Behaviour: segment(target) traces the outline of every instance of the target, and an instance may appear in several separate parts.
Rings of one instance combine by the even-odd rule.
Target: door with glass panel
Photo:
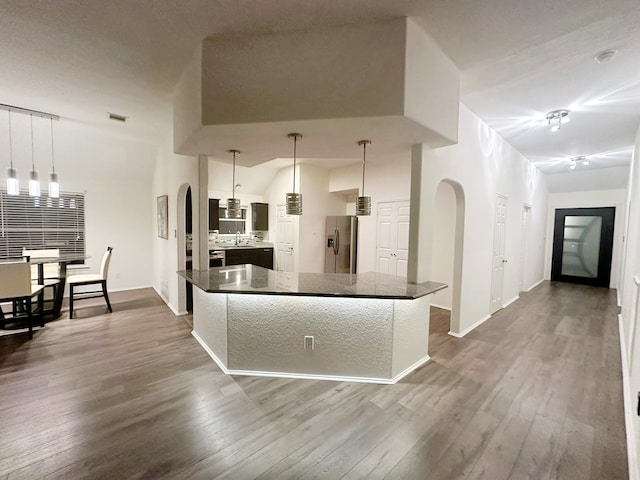
[[[551,280],[607,287],[609,286],[610,280],[615,212],[615,207],[594,208],[556,209],[553,248]]]

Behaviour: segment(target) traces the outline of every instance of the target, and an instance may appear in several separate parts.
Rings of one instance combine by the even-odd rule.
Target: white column
[[[193,250],[194,257],[193,260],[193,267],[202,270],[208,270],[209,266],[208,241],[208,228],[209,214],[208,210],[209,206],[208,197],[208,156],[204,155],[198,155],[198,181],[197,198],[198,218],[197,241],[195,237],[196,232],[194,230],[194,246],[197,245]]]
[[[435,279],[430,278],[434,213],[433,209],[434,203],[434,196],[431,187],[424,177],[428,170],[423,166],[424,149],[429,148],[422,144],[412,145],[411,156],[411,168],[410,215],[408,263],[407,281],[417,283]]]

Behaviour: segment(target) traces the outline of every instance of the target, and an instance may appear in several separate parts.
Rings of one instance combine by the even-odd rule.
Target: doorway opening
[[[176,211],[177,215],[176,230],[177,261],[176,270],[192,269],[192,249],[193,215],[191,187],[187,184],[183,184],[178,190]],[[178,311],[182,313],[191,312],[193,300],[191,284],[182,279],[178,283]]]
[[[555,214],[553,246],[551,280],[605,287],[609,287],[610,281],[615,213],[615,207],[594,208],[556,209]]]
[[[461,333],[462,276],[465,208],[465,197],[463,188],[458,182],[448,179],[443,179],[437,187],[435,200],[434,233],[432,248],[432,268],[435,276],[450,287],[434,294],[432,303],[434,307],[450,310],[449,321],[449,334],[457,336]]]

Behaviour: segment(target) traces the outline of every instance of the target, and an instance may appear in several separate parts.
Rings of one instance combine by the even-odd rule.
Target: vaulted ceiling
[[[413,16],[461,70],[462,102],[546,173],[568,172],[568,157],[582,155],[589,157],[589,169],[628,165],[640,119],[640,4],[635,0],[495,0],[476,2],[457,0],[354,0],[329,1],[307,0],[110,0],[27,2],[20,0],[4,0],[0,5],[0,102],[55,113],[71,120],[114,130],[154,141],[168,135],[171,127],[171,96],[174,85],[197,46],[209,35],[241,35],[360,22],[396,16]],[[542,123],[546,113],[557,108],[570,110],[571,121],[554,134]],[[610,48],[618,53],[607,63],[594,62],[595,55]],[[107,119],[107,111],[129,116],[127,124],[116,124]]]

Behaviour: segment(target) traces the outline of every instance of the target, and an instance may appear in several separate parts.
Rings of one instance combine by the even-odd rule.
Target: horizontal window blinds
[[[22,256],[23,249],[59,249],[61,255],[70,254],[85,254],[85,203],[84,194],[78,193],[61,192],[59,198],[49,198],[45,193],[39,197],[30,197],[26,191],[17,196],[7,195],[6,190],[0,190],[0,258],[13,258]]]

